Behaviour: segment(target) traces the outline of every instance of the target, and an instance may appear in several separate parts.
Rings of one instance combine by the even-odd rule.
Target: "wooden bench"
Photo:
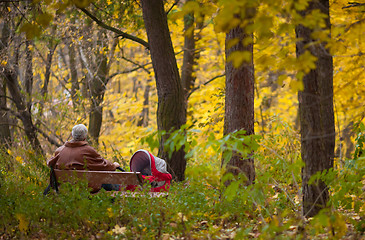
[[[82,181],[86,181],[88,183],[88,187],[91,188],[93,193],[98,192],[101,188],[103,184],[118,184],[123,186],[134,185],[138,185],[142,187],[146,183],[142,177],[142,174],[139,172],[128,172],[106,171],[100,171],[78,170],[64,170],[54,169],[54,171],[57,183],[67,182],[74,183]],[[120,191],[112,191],[112,196],[130,196],[135,197],[141,194],[140,193]],[[168,195],[168,193],[161,193],[147,192],[147,194],[153,197],[159,197]]]

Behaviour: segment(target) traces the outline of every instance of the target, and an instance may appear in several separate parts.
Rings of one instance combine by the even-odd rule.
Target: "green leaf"
[[[229,202],[233,200],[236,195],[240,185],[240,181],[232,181],[226,189],[224,193],[224,194]]]

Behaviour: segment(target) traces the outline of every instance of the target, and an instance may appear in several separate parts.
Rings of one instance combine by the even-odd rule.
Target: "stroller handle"
[[[126,172],[123,168],[119,167],[118,167],[115,169],[122,171],[122,172]]]

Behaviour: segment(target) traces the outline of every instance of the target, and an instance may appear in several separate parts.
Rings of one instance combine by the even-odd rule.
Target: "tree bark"
[[[48,87],[50,79],[52,62],[53,62],[53,56],[55,52],[56,48],[58,44],[57,43],[52,46],[52,44],[50,44],[49,52],[48,53],[46,63],[45,74],[45,78],[43,83],[43,87],[41,89],[41,96],[45,98],[48,91]]]
[[[191,13],[184,17],[184,30],[185,34],[184,41],[184,49],[183,62],[181,74],[182,85],[184,90],[184,95],[187,102],[187,95],[190,90],[194,87],[195,78],[193,75],[193,71],[195,56],[195,48],[194,29],[189,36],[189,34],[187,34],[188,29],[192,28],[194,25],[194,15],[195,14]]]
[[[95,68],[96,73],[95,77],[91,79],[91,82],[89,83],[90,97],[90,102],[89,125],[89,136],[91,137],[93,144],[97,144],[99,139],[102,122],[103,116],[103,109],[102,104],[104,97],[107,81],[106,83],[107,76],[109,71],[107,61],[108,61],[107,56],[103,53],[96,53],[97,58],[95,64],[96,70]],[[101,48],[103,46],[98,46]],[[103,40],[99,40],[99,42]]]
[[[10,32],[9,26],[7,23],[8,19],[8,15],[5,15],[5,12],[7,12],[8,3],[4,3],[4,8],[0,9],[0,13],[3,14],[4,18],[3,25],[1,33],[0,46],[0,52],[1,60],[6,60],[9,42]],[[6,146],[11,143],[11,134],[9,124],[9,119],[7,111],[3,110],[0,110],[0,142],[2,146]],[[6,109],[7,107],[6,80],[4,76],[0,74],[0,109]]]
[[[79,98],[76,93],[80,90],[78,79],[77,65],[76,56],[76,52],[74,44],[72,41],[71,36],[67,33],[68,37],[66,37],[65,42],[66,44],[68,49],[69,61],[68,60],[70,70],[70,74],[71,90],[70,90],[72,102],[74,107],[76,107],[79,103]]]
[[[43,155],[43,151],[40,143],[37,136],[37,131],[33,123],[31,113],[29,109],[27,109],[24,95],[22,95],[20,86],[17,81],[17,77],[16,73],[8,68],[0,69],[4,74],[5,78],[7,82],[8,88],[11,94],[17,109],[19,119],[22,121],[26,135],[33,149],[38,154]]]
[[[89,116],[89,135],[93,143],[97,145],[99,138],[102,124],[103,116],[103,108],[102,104],[103,102],[106,89],[106,86],[111,78],[109,78],[109,74],[112,60],[114,56],[117,40],[115,39],[109,54],[108,40],[105,31],[100,31],[97,43],[96,60],[94,65],[96,73],[94,78],[92,78],[89,84],[90,98],[90,102],[91,106]]]
[[[149,103],[150,85],[151,79],[148,79],[145,87],[144,94],[144,99],[142,113],[141,111],[140,117],[137,123],[137,127],[138,126],[148,127],[149,115]]]
[[[32,105],[32,101],[31,101],[33,89],[33,84],[34,80],[33,73],[33,52],[31,49],[32,42],[28,40],[26,40],[25,57],[25,66],[26,64],[25,71],[24,85],[26,96],[27,108],[30,109],[31,109]]]
[[[245,135],[250,135],[254,134],[254,76],[253,53],[253,45],[249,44],[245,46],[242,44],[242,40],[246,38],[254,39],[252,34],[247,34],[243,28],[237,27],[229,31],[226,36],[226,46],[229,41],[233,39],[240,39],[239,43],[229,49],[226,48],[226,59],[233,51],[247,51],[252,54],[249,61],[242,64],[239,68],[235,68],[231,62],[226,62],[226,78],[225,101],[224,135],[235,131],[244,129],[246,131]],[[246,185],[253,184],[255,179],[255,170],[253,157],[245,157],[238,153],[234,153],[232,157],[227,164],[227,171],[233,173],[234,175],[243,174],[246,176]]]
[[[297,43],[297,56],[301,56],[307,49],[317,58],[316,69],[312,70],[307,74],[303,78],[304,89],[298,93],[299,102],[299,106],[301,141],[301,153],[302,159],[305,165],[302,170],[303,206],[303,215],[307,217],[311,217],[317,214],[321,209],[325,208],[329,197],[328,189],[325,183],[320,180],[316,181],[312,184],[308,184],[309,179],[316,173],[332,168],[333,164],[335,141],[335,132],[333,102],[333,62],[332,57],[326,48],[325,43],[318,44],[314,44],[311,36],[312,30],[299,24],[296,29],[297,38],[299,39]],[[317,9],[328,16],[326,23],[328,29],[330,29],[329,8],[329,0],[320,0],[315,2],[311,2],[308,8],[300,14],[304,15],[311,11]]]
[[[168,132],[179,129],[186,121],[186,107],[184,99],[184,95],[174,52],[167,22],[167,17],[164,9],[163,0],[142,0],[142,4],[143,16],[148,38],[152,62],[155,74],[158,97],[157,121],[158,129]],[[164,147],[164,143],[170,135],[168,134],[161,136],[158,156],[167,161],[168,169],[176,181],[183,181],[185,177],[184,173],[186,166],[185,153],[183,148],[173,152],[170,158],[168,152]]]

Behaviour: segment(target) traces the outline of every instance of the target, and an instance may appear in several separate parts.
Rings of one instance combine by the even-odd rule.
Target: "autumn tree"
[[[1,74],[0,77],[0,143],[4,146],[10,143],[11,139],[11,135],[9,123],[9,115],[7,109],[7,95],[6,80],[5,75]],[[6,51],[7,53],[9,45],[10,37],[10,32],[9,25],[6,23],[10,21],[10,14],[7,13],[8,9],[8,3],[4,3],[0,10],[1,15],[4,16],[0,24],[2,25],[1,31],[0,46],[0,56],[1,56],[0,60],[2,64],[8,61]]]
[[[195,64],[196,51],[196,47],[194,33],[194,14],[195,13],[191,12],[184,16],[184,53],[182,69],[181,74],[182,86],[184,90],[184,95],[186,99],[187,97],[187,93],[193,88],[195,80],[195,78],[193,74],[194,69],[193,68]],[[189,4],[190,0],[188,0],[186,4]]]
[[[26,137],[37,154],[43,154],[43,150],[37,135],[38,131],[34,123],[34,120],[32,114],[32,105],[33,107],[32,97],[34,77],[33,68],[33,57],[34,45],[28,35],[28,39],[24,38],[24,34],[15,34],[20,24],[26,24],[24,17],[30,14],[27,3],[22,10],[21,16],[12,16],[12,19],[8,18],[6,23],[9,27],[4,33],[4,41],[8,37],[6,31],[10,31],[13,36],[14,41],[12,47],[7,46],[8,59],[2,62],[0,71],[8,89],[11,95],[11,98],[16,110],[7,109],[7,111],[12,113],[15,117],[21,121]],[[15,7],[23,6],[22,3],[16,3]],[[21,68],[21,61],[24,61],[24,68]],[[18,25],[14,24],[17,18],[19,22]],[[11,14],[9,10],[7,14]]]
[[[226,11],[221,15],[237,12],[232,9],[240,7],[239,13],[232,16],[231,22],[237,23],[227,29],[221,29],[227,31],[225,43],[226,47],[226,64],[225,68],[226,74],[225,102],[224,135],[240,130],[244,130],[246,135],[250,135],[254,134],[254,76],[253,53],[253,33],[246,27],[250,25],[255,13],[255,7],[251,4],[246,4],[243,6],[235,6],[227,4],[222,11]],[[255,179],[255,175],[254,160],[251,155],[244,157],[241,153],[235,152],[232,157],[228,160],[226,167],[227,171],[233,173],[234,175],[243,174],[246,176],[246,184],[252,184]]]
[[[318,42],[313,37],[315,31],[312,26],[309,26],[304,23],[296,27],[297,40],[297,56],[299,57],[307,51],[317,58],[315,65],[315,69],[309,71],[303,78],[304,89],[298,93],[299,102],[301,142],[301,153],[302,159],[305,165],[302,170],[303,206],[303,215],[310,217],[316,215],[319,211],[325,207],[329,197],[329,192],[325,183],[321,180],[315,180],[311,185],[309,182],[310,178],[317,173],[325,171],[333,167],[333,163],[335,142],[335,132],[333,102],[333,62],[331,54],[328,50],[325,42]],[[302,17],[314,12],[319,11],[326,16],[320,30],[329,35],[331,26],[329,15],[329,0],[311,1],[306,9],[301,12]]]
[[[98,32],[96,37],[93,54],[94,58],[88,59],[84,56],[81,58],[84,65],[87,66],[87,80],[88,96],[90,104],[89,119],[89,135],[94,143],[98,143],[99,136],[103,118],[103,104],[105,92],[107,88],[107,85],[110,80],[110,70],[118,38],[113,40],[110,47],[108,35],[105,30],[101,28]]]
[[[179,129],[186,122],[186,109],[183,90],[177,65],[167,21],[166,13],[164,9],[164,5],[162,0],[142,0],[142,4],[143,16],[149,44],[152,62],[155,74],[158,97],[157,121],[158,129],[168,132]],[[161,136],[159,151],[159,156],[167,160],[169,170],[173,175],[176,180],[180,181],[184,180],[184,175],[186,164],[184,149],[182,148],[177,151],[174,151],[170,157],[164,146],[169,134]]]

